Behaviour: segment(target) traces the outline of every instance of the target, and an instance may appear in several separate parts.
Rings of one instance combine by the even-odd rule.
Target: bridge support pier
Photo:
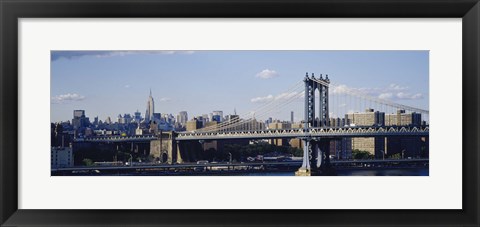
[[[325,139],[315,138],[303,138],[304,144],[304,150],[302,166],[295,173],[296,176],[304,176],[327,175],[336,175],[335,170],[331,168],[330,161],[330,151],[329,153],[330,140],[326,138]]]
[[[303,147],[303,160],[302,165],[299,169],[299,170],[295,172],[295,176],[311,176],[310,157],[311,150],[310,146],[311,146],[310,142],[308,138],[304,138],[306,139],[303,139],[304,146]]]

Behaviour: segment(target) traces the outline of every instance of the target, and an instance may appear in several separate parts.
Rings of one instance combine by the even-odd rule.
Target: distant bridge
[[[154,140],[159,139],[159,136],[154,135],[130,136],[122,136],[118,135],[116,136],[99,136],[83,138],[77,138],[76,137],[75,142],[95,142],[99,143],[104,142],[148,142]]]

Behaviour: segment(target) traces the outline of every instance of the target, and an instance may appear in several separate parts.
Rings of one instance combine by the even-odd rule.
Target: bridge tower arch
[[[304,131],[305,135],[302,139],[304,143],[304,150],[302,167],[296,172],[296,175],[303,176],[307,176],[311,175],[312,170],[315,171],[319,168],[324,158],[328,159],[328,153],[324,154],[324,152],[328,152],[327,146],[320,146],[320,138],[311,138],[308,133],[310,127],[329,127],[329,87],[330,81],[327,74],[324,79],[321,74],[319,78],[315,78],[314,73],[310,78],[307,71],[304,79],[305,87]],[[319,112],[318,121],[315,115],[316,97],[317,90],[318,92],[318,108]]]

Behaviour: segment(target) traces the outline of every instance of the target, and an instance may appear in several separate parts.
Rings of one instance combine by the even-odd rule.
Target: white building
[[[58,168],[73,167],[74,163],[73,162],[73,155],[72,148],[70,147],[52,147],[51,150],[51,167],[54,168]]]

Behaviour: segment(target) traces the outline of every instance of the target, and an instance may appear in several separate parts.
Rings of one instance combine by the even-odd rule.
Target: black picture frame
[[[93,1],[89,0],[0,0],[1,67],[0,84],[0,197],[0,225],[5,226],[145,226],[245,226],[389,226],[480,226],[479,200],[479,121],[480,29],[480,5],[477,0],[277,0],[145,0],[141,1],[129,0],[110,1],[106,0]],[[225,18],[230,17],[270,17],[305,18],[309,17],[412,18],[462,18],[463,72],[462,78],[463,116],[463,170],[463,209],[459,210],[30,210],[18,209],[18,127],[18,18],[76,18],[78,17],[98,18],[197,17]]]

